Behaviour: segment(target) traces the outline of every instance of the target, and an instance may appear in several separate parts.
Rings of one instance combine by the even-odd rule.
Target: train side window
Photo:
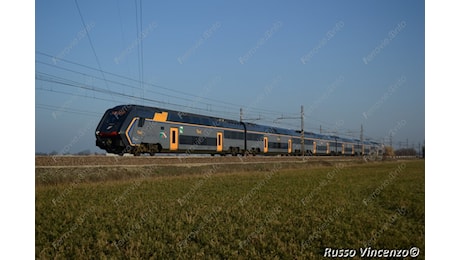
[[[143,126],[145,122],[145,118],[141,117],[140,119],[139,117],[138,126],[139,127],[143,127]]]

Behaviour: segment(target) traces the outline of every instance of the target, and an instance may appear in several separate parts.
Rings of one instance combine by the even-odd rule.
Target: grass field
[[[191,174],[176,174],[172,168],[143,168],[136,173],[136,169],[130,169],[131,179],[123,179],[116,173],[117,178],[110,179],[110,172],[92,168],[86,169],[84,173],[70,173],[65,169],[53,172],[38,172],[36,178],[35,222],[36,226],[36,257],[44,259],[88,258],[195,259],[199,258],[216,259],[224,258],[237,259],[322,259],[326,249],[354,249],[360,255],[360,248],[383,249],[410,249],[417,246],[420,250],[419,259],[424,259],[425,209],[424,160],[378,162],[355,164],[332,163],[329,167],[324,165],[291,167],[278,163],[272,163],[247,171],[235,172],[229,166],[219,165],[204,167],[182,167],[179,171],[190,171]],[[85,174],[93,176],[96,181],[91,182]]]

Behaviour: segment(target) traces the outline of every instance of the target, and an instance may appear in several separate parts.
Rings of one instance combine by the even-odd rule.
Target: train
[[[96,146],[109,153],[121,155],[130,154],[137,156],[144,154],[154,155],[158,153],[168,153],[226,155],[283,155],[354,156],[381,155],[384,149],[383,145],[374,141],[347,138],[331,135],[319,134],[257,124],[160,108],[137,105],[120,105],[109,109],[105,112],[95,130]]]

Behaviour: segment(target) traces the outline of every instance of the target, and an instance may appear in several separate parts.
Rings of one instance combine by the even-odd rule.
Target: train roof
[[[143,111],[143,114],[151,114],[152,118],[155,112],[168,112],[168,120],[170,121],[188,123],[205,125],[210,126],[216,126],[240,129],[245,129],[242,123],[236,120],[222,118],[178,111],[154,107],[149,107],[140,105],[128,104],[126,105],[121,105],[113,107],[112,110],[120,110],[122,109],[127,111],[135,109],[138,110]],[[295,130],[271,126],[262,125],[246,122],[244,122],[248,131],[254,131],[285,135],[298,136],[300,137],[301,133],[299,130]],[[304,134],[305,138],[318,139],[323,139],[344,142],[351,142],[355,143],[361,141],[358,139],[353,139],[331,135],[319,134],[305,131]],[[381,144],[372,140],[367,140],[362,143],[369,144]]]

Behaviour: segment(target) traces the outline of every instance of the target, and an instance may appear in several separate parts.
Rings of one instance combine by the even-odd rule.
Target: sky
[[[104,152],[95,146],[95,129],[105,110],[120,104],[138,104],[239,120],[241,107],[245,121],[300,130],[300,106],[304,106],[306,131],[359,138],[362,124],[365,138],[390,144],[390,135],[393,148],[412,147],[418,149],[425,141],[425,2],[416,0],[399,1],[162,1],[35,1],[35,152],[77,153],[81,151]]]
[[[105,110],[119,103],[135,103],[172,108],[171,102],[183,105],[182,109],[203,108],[210,113],[215,110],[225,110],[232,119],[238,119],[239,108],[228,105],[244,106],[248,118],[267,117],[254,122],[268,124],[282,114],[296,115],[301,104],[309,113],[306,117],[306,129],[319,131],[319,125],[341,132],[357,131],[363,123],[365,137],[386,138],[393,132],[393,143],[398,149],[397,142],[423,142],[426,133],[427,157],[426,164],[426,256],[449,258],[455,245],[459,216],[454,204],[458,195],[457,164],[455,138],[458,119],[456,86],[458,71],[458,9],[454,1],[426,1],[426,21],[423,1],[320,1],[238,2],[226,3],[214,1],[202,3],[142,1],[143,36],[136,32],[136,5],[117,1],[77,1],[84,21],[84,25],[74,1],[5,1],[0,3],[2,42],[0,61],[3,65],[1,102],[3,106],[1,161],[5,172],[2,176],[0,201],[7,214],[2,215],[2,234],[10,240],[23,243],[3,243],[1,255],[34,257],[34,250],[24,250],[24,243],[34,248],[35,177],[35,152],[97,150],[94,143],[94,128]],[[144,88],[140,87],[138,48],[142,42]],[[298,121],[280,120],[287,127],[299,127]],[[35,137],[31,132],[30,113],[34,113]],[[49,84],[52,80],[69,84]],[[147,99],[170,103],[150,103]],[[145,97],[136,100],[126,96]],[[278,114],[263,113],[269,110]],[[69,88],[76,85],[82,88]]]

